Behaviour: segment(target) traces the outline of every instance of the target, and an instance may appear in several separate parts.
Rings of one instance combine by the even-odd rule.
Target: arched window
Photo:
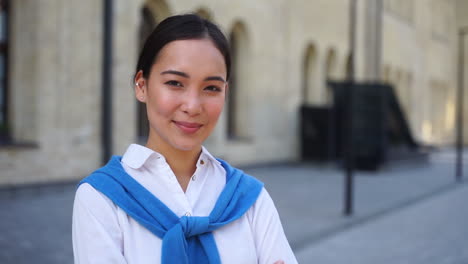
[[[158,23],[169,16],[170,16],[171,12],[169,7],[165,0],[146,0],[146,4],[143,6],[145,7],[149,10],[150,10],[154,17],[156,22],[158,22]]]
[[[334,49],[329,49],[327,52],[325,70],[326,70],[325,75],[325,84],[324,84],[326,91],[326,101],[329,103],[333,102],[332,101],[333,92],[329,86],[328,87],[328,82],[331,81],[338,79],[337,77],[336,66],[336,53]]]
[[[303,64],[303,77],[302,98],[303,104],[311,103],[314,96],[317,96],[317,93],[314,93],[316,86],[315,84],[317,79],[317,51],[314,45],[310,44],[306,49]]]
[[[410,109],[411,92],[410,89],[411,88],[409,84],[409,75],[407,72],[403,72],[401,77],[400,86],[402,87],[401,90],[401,100],[403,108],[407,116],[407,118],[409,117]]]
[[[212,13],[207,9],[205,8],[199,8],[195,13],[199,15],[201,17],[207,20],[212,21],[213,19]]]
[[[383,80],[385,83],[389,83],[390,82],[391,68],[389,65],[385,65],[384,67],[383,74]]]
[[[248,35],[244,24],[240,22],[236,22],[233,27],[229,37],[232,60],[231,73],[229,84],[229,90],[227,104],[227,137],[230,139],[241,139],[249,138],[249,125],[248,99],[248,69],[249,65],[248,60],[249,56],[248,55]]]
[[[138,32],[139,36],[138,40],[139,42],[137,46],[138,48],[138,53],[143,47],[144,43],[146,39],[151,33],[154,29],[158,23],[170,15],[170,11],[168,6],[166,2],[162,0],[151,0],[146,2],[146,3],[141,9],[141,18]],[[140,143],[145,143],[147,139],[149,130],[149,126],[146,108],[146,104],[142,103],[137,100],[137,141]]]
[[[433,79],[435,80],[430,81],[431,95],[430,94],[431,102],[431,108],[432,138],[438,140],[442,135],[444,127],[444,119],[446,116],[446,109],[447,95],[447,91],[444,87],[444,82],[439,80]]]
[[[10,141],[8,115],[8,80],[7,76],[8,72],[8,33],[9,24],[8,26],[9,18],[9,0],[0,0],[0,143]]]
[[[346,60],[345,69],[345,77],[348,81],[352,76],[353,78],[355,77],[350,75],[354,74],[354,72],[353,57],[352,59],[353,55],[350,52],[347,56]]]
[[[141,23],[139,31],[139,36],[140,40],[139,47],[140,51],[142,49],[145,41],[157,24],[155,16],[150,9],[146,6],[141,9]]]
[[[139,40],[138,50],[141,50],[147,37],[149,36],[156,25],[156,19],[150,9],[146,6],[141,9],[141,18],[142,16],[139,32]],[[149,126],[146,107],[146,104],[137,101],[137,116],[138,114],[137,123],[137,139],[139,143],[144,143],[147,139],[149,130]]]
[[[334,49],[330,49],[327,51],[326,62],[326,80],[332,80],[337,78],[336,67],[336,53]]]
[[[403,102],[404,92],[402,82],[402,74],[401,70],[397,69],[396,69],[394,73],[394,76],[392,80],[392,84],[394,85],[395,92],[399,102],[400,106],[403,107]]]

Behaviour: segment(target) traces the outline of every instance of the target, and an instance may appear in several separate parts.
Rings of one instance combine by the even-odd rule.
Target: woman
[[[232,167],[224,161],[215,159],[201,144],[211,134],[224,106],[230,72],[230,56],[227,40],[217,26],[195,15],[172,16],[161,22],[148,38],[139,57],[134,78],[136,99],[146,104],[150,130],[146,146],[131,144],[122,157],[113,157],[107,165],[92,174],[81,182],[75,197],[73,220],[73,242],[75,263],[287,263],[297,263],[283,231],[278,214],[270,197],[259,181]]]

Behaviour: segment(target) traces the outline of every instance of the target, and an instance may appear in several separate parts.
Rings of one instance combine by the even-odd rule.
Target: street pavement
[[[75,188],[73,183],[64,185],[45,186],[39,188],[35,187],[13,190],[5,190],[0,192],[0,210],[1,214],[0,223],[0,263],[5,264],[48,263],[52,264],[67,263],[73,263],[72,255],[71,234],[71,226],[72,206]]]
[[[296,255],[300,263],[319,263],[323,264],[342,263],[353,264],[368,263],[391,264],[397,263],[420,264],[468,264],[468,210],[466,201],[468,197],[468,185],[464,184],[452,189],[430,197],[412,205],[379,217],[371,221],[347,230],[299,250]]]
[[[404,161],[390,164],[376,172],[356,172],[354,184],[354,213],[350,216],[343,216],[344,173],[332,164],[299,163],[293,164],[274,164],[245,168],[246,172],[262,180],[275,202],[281,217],[285,232],[300,263],[468,263],[468,230],[465,226],[468,221],[468,211],[465,201],[468,197],[468,183],[455,181],[454,170],[454,155],[448,151],[441,151],[432,154],[427,162]],[[0,263],[72,263],[71,228],[72,207],[75,183],[0,190]]]

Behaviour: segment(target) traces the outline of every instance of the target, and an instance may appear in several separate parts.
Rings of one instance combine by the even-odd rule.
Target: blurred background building
[[[237,165],[301,159],[300,105],[325,106],[332,104],[333,92],[326,82],[346,80],[350,70],[351,0],[259,0],[255,1],[183,0],[113,0],[113,10],[105,10],[102,0],[1,0],[0,27],[0,186],[75,180],[85,176],[102,164],[103,148],[112,149],[112,154],[121,155],[130,143],[144,143],[147,132],[144,105],[137,104],[133,94],[133,77],[137,56],[144,39],[159,21],[173,14],[195,12],[219,24],[231,41],[234,66],[230,93],[224,113],[214,133],[205,144],[212,153]],[[423,144],[445,146],[453,144],[455,139],[457,90],[458,29],[468,26],[468,0],[356,0],[354,75],[357,82],[378,81],[392,84],[414,138]],[[103,68],[104,14],[111,11],[112,23],[112,96],[103,99]],[[104,136],[103,106],[112,102],[111,133]],[[465,40],[464,62],[468,61],[468,40]],[[464,130],[468,142],[468,125]],[[111,136],[109,143],[102,139]]]

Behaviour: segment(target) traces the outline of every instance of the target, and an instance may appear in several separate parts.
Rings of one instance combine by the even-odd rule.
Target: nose
[[[184,96],[183,101],[181,108],[182,111],[190,116],[195,116],[201,113],[202,109],[202,105],[200,95],[195,91],[188,91],[182,95]]]

